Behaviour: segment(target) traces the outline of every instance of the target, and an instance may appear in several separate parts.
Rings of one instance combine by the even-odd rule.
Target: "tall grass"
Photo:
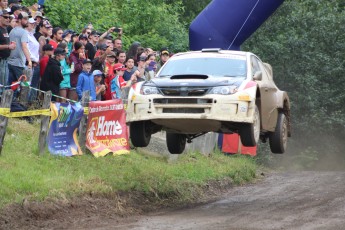
[[[133,191],[154,195],[159,198],[175,196],[187,201],[193,194],[193,190],[206,185],[209,181],[229,179],[238,184],[252,180],[255,176],[256,166],[254,160],[245,156],[229,157],[218,152],[208,156],[204,156],[198,153],[191,153],[183,155],[174,162],[170,163],[165,159],[145,155],[133,150],[129,155],[113,156],[108,156],[101,158],[94,158],[91,154],[75,157],[57,157],[47,153],[41,156],[38,153],[38,141],[39,123],[29,124],[24,121],[16,119],[11,119],[8,127],[4,145],[0,159],[0,208],[9,203],[20,202],[25,198],[31,200],[43,200],[47,198],[64,198],[93,193],[100,194],[112,194],[119,191],[129,192]]]

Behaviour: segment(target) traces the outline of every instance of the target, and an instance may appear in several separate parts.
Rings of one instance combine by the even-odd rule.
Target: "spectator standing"
[[[170,56],[169,50],[168,52],[167,48],[162,48],[160,52],[160,60],[158,64],[157,65],[157,71],[156,69],[157,73],[159,70],[166,62],[170,57],[169,54]]]
[[[63,35],[63,31],[62,28],[58,27],[54,27],[56,28],[53,28],[51,39],[49,42],[49,44],[51,44],[54,48],[55,49],[56,49],[59,43],[63,40],[62,35]]]
[[[88,42],[88,37],[83,34],[82,34],[80,35],[79,36],[79,42],[83,44],[84,48]]]
[[[40,59],[40,78],[42,78],[47,65],[50,57],[53,55],[54,51],[54,50],[53,46],[49,44],[45,44],[42,49],[43,50],[43,54]]]
[[[135,82],[145,81],[147,78],[148,72],[147,74],[146,67],[146,56],[140,56],[139,58],[138,67],[137,69],[131,77],[131,80],[132,84],[137,83]]]
[[[96,99],[96,92],[94,82],[94,77],[91,71],[92,65],[92,61],[89,59],[85,59],[83,62],[83,70],[80,74],[78,78],[78,81],[76,89],[78,95],[78,99],[81,100],[83,92],[86,91],[90,91],[90,99],[91,101],[95,101]]]
[[[18,25],[9,33],[10,41],[16,43],[16,47],[11,53],[8,59],[9,76],[8,81],[9,86],[13,82],[17,81],[22,74],[25,67],[26,61],[28,62],[27,66],[30,70],[32,67],[32,62],[29,51],[28,46],[29,39],[28,38],[28,33],[25,29],[28,25],[29,16],[26,12],[21,12],[18,17]]]
[[[4,10],[1,10],[0,13],[0,84],[2,85],[6,85],[8,80],[8,62],[7,60],[10,55],[12,49],[13,51],[16,47],[16,42],[10,43],[10,39],[6,28],[9,24],[10,20],[10,16],[8,11]],[[3,88],[1,86],[0,91],[1,94],[3,89]]]
[[[123,47],[122,40],[119,32],[119,37],[115,38],[114,41],[114,52],[116,52],[120,50],[122,50]],[[121,35],[122,33],[122,28],[121,30]]]
[[[8,0],[0,0],[0,11],[7,10],[8,6]]]
[[[110,83],[111,81],[114,77],[114,72],[115,62],[116,56],[114,52],[110,51],[111,52],[108,52],[106,59],[104,72],[105,76],[104,82],[106,87],[106,91],[104,95],[105,100],[110,100],[112,99],[111,94]]]
[[[138,58],[137,60],[138,54],[138,48],[140,47],[140,43],[138,42],[133,42],[128,51],[126,55],[128,57],[132,57],[134,61],[134,65],[137,66]]]
[[[105,44],[103,43],[99,45],[98,53],[97,57],[93,60],[92,69],[93,70],[101,70],[99,71],[104,72],[105,66],[105,62],[107,55],[110,51],[110,47],[109,47]]]
[[[89,42],[86,44],[85,49],[86,54],[87,52],[87,57],[91,60],[93,60],[96,52],[97,50],[97,44],[99,40],[99,35],[96,30],[92,31],[89,37]]]
[[[74,45],[74,50],[71,54],[69,58],[69,60],[72,66],[74,66],[74,70],[72,74],[71,72],[70,79],[70,81],[71,87],[68,93],[68,98],[72,100],[77,101],[78,100],[78,96],[76,92],[76,88],[78,81],[79,74],[82,72],[83,68],[83,62],[85,58],[86,60],[85,53],[85,48],[80,42],[76,42]]]
[[[28,44],[28,48],[30,52],[30,56],[32,61],[32,74],[31,79],[27,76],[30,83],[31,81],[30,86],[37,89],[39,84],[40,75],[39,54],[39,43],[34,36],[35,26],[36,28],[36,23],[34,19],[33,18],[29,18],[28,23],[28,27],[25,28],[28,32],[28,40],[29,40]],[[29,95],[29,100],[30,102],[36,99],[37,94],[36,90],[31,89]]]
[[[37,10],[34,14],[34,20],[35,20],[37,25],[39,25],[42,20],[43,22],[44,18],[42,12],[38,11]]]
[[[56,48],[54,51],[54,58],[50,58],[49,60],[46,68],[43,75],[40,87],[42,91],[51,91],[53,95],[52,99],[52,101],[56,101],[56,97],[54,95],[58,95],[59,93],[59,86],[61,82],[63,79],[63,74],[62,76],[60,61],[64,59],[65,59],[66,51],[60,48]]]
[[[105,90],[106,88],[104,84],[101,84],[103,73],[99,70],[94,70],[93,73],[94,78],[94,82],[96,94],[96,100],[99,101],[101,100],[102,96],[103,94],[104,96]]]
[[[127,87],[131,84],[129,82],[128,86],[125,80],[124,82],[123,76],[124,72],[127,68],[125,68],[125,66],[120,63],[116,63],[114,67],[114,76],[111,80],[110,82],[111,94],[111,98],[114,99],[121,99],[121,88],[126,87]]]
[[[66,54],[65,58],[62,60],[60,60],[61,69],[63,77],[63,79],[60,84],[59,95],[64,98],[67,98],[68,92],[71,87],[70,84],[70,75],[73,71],[69,65],[68,62],[68,48],[66,43],[63,42],[58,45],[58,48],[65,50]],[[60,98],[59,101],[62,102],[66,102],[66,100]]]
[[[137,69],[136,65],[135,67],[134,64],[134,59],[131,57],[130,56],[127,60],[126,65],[127,69],[124,73],[123,77],[125,81],[129,81],[131,78],[131,77]]]
[[[120,64],[125,65],[126,59],[126,52],[121,50],[120,49],[117,53],[117,63],[122,63]]]

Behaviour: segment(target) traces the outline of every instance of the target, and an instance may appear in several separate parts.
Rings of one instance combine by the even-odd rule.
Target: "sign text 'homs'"
[[[116,100],[102,101],[94,101],[89,103],[89,112],[87,130],[86,146],[96,157],[103,156],[111,152],[115,155],[125,154],[129,154],[129,149],[128,134],[127,130],[125,113],[123,104],[121,99],[114,99]]]

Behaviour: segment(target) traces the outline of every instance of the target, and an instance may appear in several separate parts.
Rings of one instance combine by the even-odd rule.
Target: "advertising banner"
[[[78,103],[73,104],[65,103],[51,103],[51,117],[49,126],[48,141],[48,148],[50,153],[55,155],[68,156],[81,155],[83,154],[79,145],[78,140],[78,136],[77,134],[81,118],[82,118],[84,111],[83,107]]]
[[[87,129],[86,146],[93,154],[95,157],[104,156],[111,152],[115,155],[128,154],[129,150],[128,131],[127,130],[125,113],[124,106],[121,99],[113,99],[115,100],[101,101],[93,101],[89,103],[89,112]]]

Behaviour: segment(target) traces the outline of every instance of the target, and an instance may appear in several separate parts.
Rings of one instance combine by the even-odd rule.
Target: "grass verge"
[[[10,119],[0,160],[0,209],[11,203],[18,203],[24,200],[42,201],[48,198],[61,198],[81,196],[87,194],[97,194],[102,195],[113,194],[117,192],[138,192],[162,200],[172,196],[183,203],[192,199],[198,189],[207,185],[210,181],[230,179],[236,184],[240,184],[250,181],[255,177],[256,167],[255,161],[251,158],[243,156],[229,157],[219,153],[215,153],[209,156],[205,156],[198,153],[191,153],[183,155],[174,162],[169,162],[165,159],[145,155],[133,150],[130,155],[112,156],[107,156],[103,158],[95,158],[89,154],[70,158],[52,156],[48,152],[42,156],[38,156],[38,142],[39,122],[32,125],[18,119]]]

